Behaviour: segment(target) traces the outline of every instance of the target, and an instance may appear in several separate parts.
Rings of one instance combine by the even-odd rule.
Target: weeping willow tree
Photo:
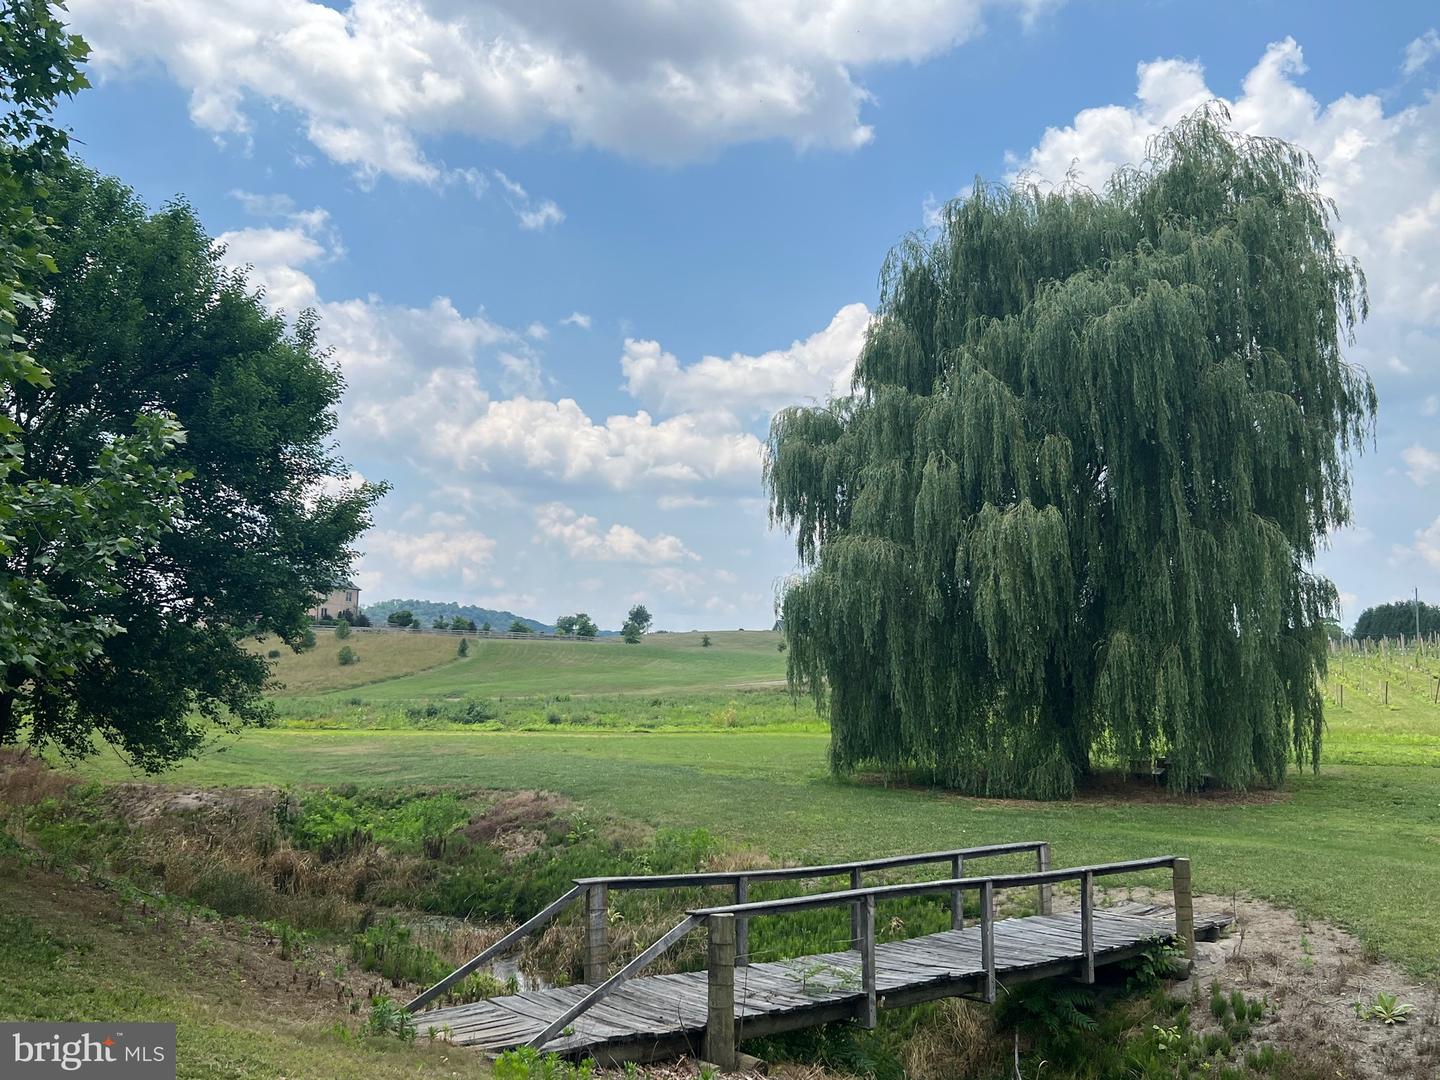
[[[1341,355],[1368,306],[1361,269],[1338,250],[1313,159],[1286,142],[1238,135],[1218,107],[1205,108],[1154,139],[1143,166],[1121,170],[1102,191],[982,186],[947,207],[937,234],[904,240],[885,261],[879,303],[847,398],[781,412],[772,423],[765,470],[772,520],[794,532],[803,571],[781,597],[791,687],[810,690],[831,722],[833,768],[916,772],[973,794],[1065,798],[1096,763],[1166,759],[1170,788],[1192,790],[1208,779],[1234,788],[1282,782],[1288,762],[1319,763],[1326,628],[1337,594],[1311,567],[1318,540],[1349,518],[1349,458],[1372,430],[1377,400],[1370,380]]]

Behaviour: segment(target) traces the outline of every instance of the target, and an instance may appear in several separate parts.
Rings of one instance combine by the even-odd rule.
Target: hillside
[[[298,655],[283,649],[277,660],[276,676],[285,686],[276,696],[291,697],[347,692],[364,686],[366,700],[389,701],[460,695],[484,696],[677,690],[694,691],[780,685],[785,679],[785,655],[777,649],[781,635],[768,631],[713,632],[711,647],[702,646],[702,633],[648,634],[640,645],[626,645],[614,639],[587,643],[544,640],[469,639],[468,657],[457,657],[458,636],[354,632],[344,643],[359,657],[356,663],[342,667],[336,658],[340,647],[332,632],[317,627],[317,648]]]
[[[461,605],[457,603],[412,599],[391,599],[364,606],[364,612],[376,625],[384,625],[387,617],[394,611],[408,610],[426,627],[431,626],[434,619],[438,617],[450,620],[457,616],[470,619],[480,628],[488,622],[493,630],[506,630],[517,619],[538,633],[554,633],[555,626],[505,610],[488,609],[474,605]]]

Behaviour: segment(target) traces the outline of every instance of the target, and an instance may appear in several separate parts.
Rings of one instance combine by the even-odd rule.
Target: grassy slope
[[[986,801],[837,781],[826,770],[826,737],[821,734],[753,732],[623,734],[568,731],[544,734],[475,732],[252,732],[235,741],[226,752],[183,767],[172,778],[179,783],[458,783],[558,790],[606,812],[664,825],[707,828],[730,840],[790,858],[860,856],[1024,838],[1049,838],[1066,864],[1175,851],[1193,856],[1198,889],[1223,894],[1237,889],[1337,920],[1355,930],[1367,942],[1416,971],[1440,973],[1440,925],[1428,913],[1440,886],[1440,707],[1393,692],[1389,709],[1372,701],[1355,669],[1344,707],[1330,709],[1330,746],[1321,775],[1297,774],[1279,797],[1118,803],[1097,799],[1055,804]],[[120,775],[113,763],[101,758],[93,767],[104,776]]]
[[[443,635],[352,634],[347,642],[360,657],[360,663],[344,668],[336,662],[337,644],[322,630],[316,650],[300,655],[285,653],[277,662],[277,676],[285,685],[281,698],[328,694],[343,696],[362,686],[366,701],[400,701],[460,695],[497,696],[565,693],[697,691],[781,683],[785,676],[784,655],[777,650],[780,635],[767,631],[711,633],[713,647],[702,647],[700,633],[649,635],[636,647],[609,640],[586,643],[471,639],[470,654],[464,660],[456,657],[458,639]]]
[[[426,1077],[486,1078],[490,1070],[477,1055],[421,1039],[409,1046],[390,1038],[340,1038],[326,1030],[338,1023],[356,1031],[361,1022],[322,991],[307,992],[305,967],[278,960],[271,942],[246,937],[235,924],[185,924],[181,917],[138,916],[135,907],[118,904],[113,895],[32,867],[23,870],[0,857],[4,886],[0,893],[0,1018],[45,1018],[58,1021],[93,1021],[99,1018],[136,1018],[177,1022],[179,1047],[177,1073],[180,1080],[275,1080],[396,1080]]]

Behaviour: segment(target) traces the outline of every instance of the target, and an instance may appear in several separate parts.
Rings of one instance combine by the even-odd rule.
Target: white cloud
[[[101,72],[159,64],[189,93],[191,119],[209,132],[248,138],[257,105],[293,110],[314,147],[360,174],[434,183],[447,179],[446,167],[427,156],[421,139],[449,134],[521,143],[558,128],[574,142],[649,160],[680,161],[706,157],[731,144],[779,138],[800,146],[854,148],[873,135],[859,113],[870,97],[855,73],[866,65],[924,61],[978,34],[986,9],[1012,9],[1028,20],[1054,0],[897,0],[883,5],[856,0],[719,0],[703,5],[607,0],[577,5],[559,0],[353,0],[341,9],[316,0],[233,0],[225,5],[182,0],[71,0],[73,24],[91,43]],[[532,209],[539,227],[554,220],[551,203]]]
[[[561,320],[561,324],[576,327],[585,330],[590,330],[592,326],[592,320],[590,315],[578,311],[574,311],[568,316]]]
[[[736,353],[727,358],[707,356],[685,368],[656,341],[626,339],[620,363],[630,395],[665,409],[723,409],[750,416],[768,414],[784,406],[848,391],[851,374],[864,340],[871,313],[863,302],[844,305],[825,328],[787,348],[754,356]]]
[[[1386,367],[1397,374],[1404,375],[1408,375],[1412,373],[1412,368],[1398,357],[1391,355],[1386,362]]]
[[[1440,395],[1430,394],[1423,399],[1420,410],[1422,416],[1435,416],[1440,410]]]
[[[1434,521],[1428,528],[1417,531],[1416,536],[1415,550],[1428,564],[1440,571],[1440,516]]]
[[[698,561],[699,557],[687,548],[679,538],[669,534],[658,534],[649,538],[627,525],[613,524],[603,532],[596,517],[580,514],[562,503],[548,503],[536,509],[536,520],[540,533],[561,544],[572,558],[584,561],[618,562],[651,565]]]
[[[1440,454],[1417,444],[1404,449],[1401,455],[1410,478],[1417,486],[1425,487],[1433,478],[1440,477]]]
[[[657,506],[663,510],[674,510],[700,508],[708,507],[713,505],[713,499],[691,495],[665,495],[657,499]]]
[[[1433,58],[1440,55],[1440,32],[1433,28],[1408,43],[1405,49],[1402,66],[1402,73],[1407,76],[1417,73]]]
[[[485,572],[491,563],[497,543],[485,534],[476,531],[438,530],[418,535],[390,530],[372,530],[364,539],[362,569],[372,574],[383,575],[388,582],[429,582],[458,580],[469,588],[489,581]]]
[[[531,323],[526,330],[526,335],[531,338],[537,340],[544,340],[548,338],[550,331],[543,323],[537,321]]]
[[[494,170],[494,175],[506,193],[507,201],[523,229],[537,231],[562,222],[566,218],[564,213],[552,200],[533,198],[521,184],[515,181],[499,170]]]
[[[1359,258],[1368,275],[1377,313],[1440,326],[1440,143],[1433,134],[1440,126],[1440,95],[1428,95],[1419,103],[1387,114],[1380,96],[1347,94],[1323,105],[1297,82],[1306,70],[1300,45],[1288,38],[1271,45],[1243,81],[1240,95],[1227,102],[1235,125],[1243,132],[1283,137],[1313,152],[1321,169],[1323,191],[1336,200],[1340,213],[1338,236],[1344,250]],[[1147,139],[1217,94],[1207,83],[1202,66],[1191,60],[1161,59],[1138,65],[1137,102],[1082,110],[1068,126],[1048,129],[1034,149],[1009,159],[1013,170],[1059,181],[1073,167],[1084,182],[1099,185],[1121,164],[1143,161]]]

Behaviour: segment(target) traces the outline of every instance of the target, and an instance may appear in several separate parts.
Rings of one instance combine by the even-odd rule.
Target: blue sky
[[[1320,560],[1344,594],[1347,622],[1364,606],[1410,593],[1440,597],[1440,15],[1431,3],[1354,4],[1097,2],[1049,0],[710,0],[703,2],[529,0],[226,0],[70,0],[73,22],[95,47],[95,87],[66,110],[86,158],[158,204],[181,193],[287,311],[314,305],[351,387],[342,410],[341,447],[360,475],[393,482],[358,570],[367,600],[406,595],[507,607],[544,619],[578,608],[615,627],[631,602],[646,601],[662,628],[769,626],[776,585],[795,568],[789,539],[768,529],[759,475],[759,445],[774,409],[842,387],[864,331],[886,249],[976,177],[1061,176],[1073,164],[1092,185],[1142,152],[1147,135],[1212,96],[1229,100],[1239,127],[1294,139],[1315,153],[1341,213],[1341,237],[1369,274],[1374,311],[1351,353],[1377,380],[1382,408],[1376,447],[1356,463],[1356,521]]]

